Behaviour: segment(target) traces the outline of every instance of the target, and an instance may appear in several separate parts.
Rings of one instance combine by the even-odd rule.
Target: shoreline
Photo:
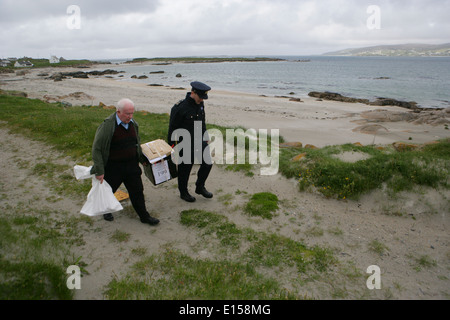
[[[311,97],[294,100],[287,96],[270,96],[213,89],[210,93],[210,99],[205,102],[207,123],[233,127],[239,126],[248,129],[278,129],[286,142],[300,142],[318,147],[350,143],[385,145],[400,141],[419,144],[450,137],[448,126],[450,122],[450,108],[442,110],[424,110],[418,113],[398,106],[376,106],[359,103],[323,100]],[[46,72],[49,76],[58,72],[80,71],[79,68],[66,68],[45,68],[25,69],[25,75],[0,74],[0,89],[26,92],[29,98],[35,98],[51,102],[63,101],[71,105],[114,105],[123,97],[129,98],[135,102],[137,110],[159,113],[169,113],[172,106],[184,97],[190,89],[188,82],[183,89],[164,85],[158,86],[102,76],[91,76],[87,79],[71,78],[54,81],[38,75]],[[420,122],[423,113],[433,116],[442,120],[438,123]],[[110,69],[110,64],[93,65],[89,70]]]

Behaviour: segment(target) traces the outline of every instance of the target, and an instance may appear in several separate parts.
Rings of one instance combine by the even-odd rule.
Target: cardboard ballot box
[[[167,144],[164,140],[159,139],[141,145],[143,153],[147,158],[150,164],[149,166],[144,166],[144,172],[147,177],[154,185],[158,185],[165,182],[177,177],[177,172],[176,165],[172,161],[172,156],[173,150],[171,146]]]

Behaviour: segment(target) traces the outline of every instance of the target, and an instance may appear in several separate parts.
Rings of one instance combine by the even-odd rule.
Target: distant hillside
[[[450,42],[445,44],[436,45],[422,44],[412,44],[390,45],[384,45],[360,48],[346,49],[338,51],[326,53],[323,55],[346,56],[450,56]]]

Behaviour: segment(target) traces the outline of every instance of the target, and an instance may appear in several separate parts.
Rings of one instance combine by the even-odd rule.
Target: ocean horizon
[[[190,81],[201,81],[208,84],[214,89],[249,93],[271,96],[287,96],[305,98],[312,91],[323,91],[339,93],[345,96],[373,101],[380,97],[406,101],[414,101],[422,108],[445,108],[450,106],[450,57],[366,57],[344,56],[266,56],[266,57],[284,59],[282,61],[201,63],[177,63],[164,65],[147,63],[125,63],[126,59],[108,61],[112,63],[111,69],[123,72],[116,76],[120,80],[167,86],[189,88]],[[137,78],[146,75],[146,79],[133,79],[134,74]]]

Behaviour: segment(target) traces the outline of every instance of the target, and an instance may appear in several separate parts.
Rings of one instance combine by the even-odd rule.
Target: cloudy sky
[[[437,44],[450,42],[450,0],[218,0],[30,0],[0,0],[0,58],[28,56],[38,58],[48,58],[52,55],[69,59],[108,59],[119,58],[230,55],[234,56],[251,55],[311,55],[349,48],[363,47],[384,44],[422,43]]]

